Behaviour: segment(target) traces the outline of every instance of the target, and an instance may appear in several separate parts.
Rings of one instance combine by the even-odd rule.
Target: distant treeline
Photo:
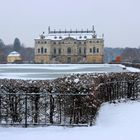
[[[14,44],[9,44],[7,45],[4,43],[2,39],[0,39],[0,63],[3,64],[3,63],[7,63],[7,57],[10,52],[15,51],[19,52],[21,55],[23,62],[24,63],[32,63],[34,60],[34,48],[24,46],[24,44],[21,44],[20,40],[17,38],[16,37],[13,43]]]

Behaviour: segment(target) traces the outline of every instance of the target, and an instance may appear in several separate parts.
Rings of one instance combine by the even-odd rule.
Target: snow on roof
[[[77,40],[84,40],[93,38],[93,34],[89,33],[91,34],[50,34],[46,36],[47,39],[56,40],[60,40],[64,39],[68,37],[71,37]]]
[[[92,33],[50,33],[46,35],[43,39],[58,40],[60,40],[70,37],[77,40],[85,40],[95,38],[97,38],[96,35],[95,35]],[[38,39],[42,39],[40,38],[35,38]]]
[[[7,56],[20,56],[20,54],[18,52],[14,51],[12,52]]]

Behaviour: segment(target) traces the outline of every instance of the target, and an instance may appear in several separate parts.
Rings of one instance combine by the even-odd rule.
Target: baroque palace
[[[103,63],[103,57],[104,51],[103,53],[104,47],[104,43],[103,34],[102,37],[97,37],[96,33],[93,26],[91,30],[72,30],[67,31],[67,30],[61,31],[63,30],[51,30],[49,26],[48,29],[48,33],[47,35],[41,34],[39,38],[35,39],[35,63],[81,63],[93,63],[91,64],[98,63]]]

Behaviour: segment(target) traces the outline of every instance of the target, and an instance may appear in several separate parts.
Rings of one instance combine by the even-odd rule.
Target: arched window
[[[42,46],[41,48],[41,54],[43,54],[43,50],[44,50]]]
[[[97,48],[93,47],[93,53],[96,53],[96,49]]]
[[[71,47],[67,48],[67,53],[70,54],[71,54],[71,48],[69,48]]]
[[[40,53],[40,49],[38,49],[38,53]]]

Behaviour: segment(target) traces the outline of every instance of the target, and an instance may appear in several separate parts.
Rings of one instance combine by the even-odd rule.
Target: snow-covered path
[[[98,140],[139,140],[140,138],[140,132],[139,134],[140,128],[140,102],[127,102],[129,103],[111,104],[104,104],[101,108],[99,112],[99,117],[97,118],[96,125],[92,127],[76,128],[53,127],[49,127],[31,128],[0,128],[0,140],[91,140],[89,139]]]

